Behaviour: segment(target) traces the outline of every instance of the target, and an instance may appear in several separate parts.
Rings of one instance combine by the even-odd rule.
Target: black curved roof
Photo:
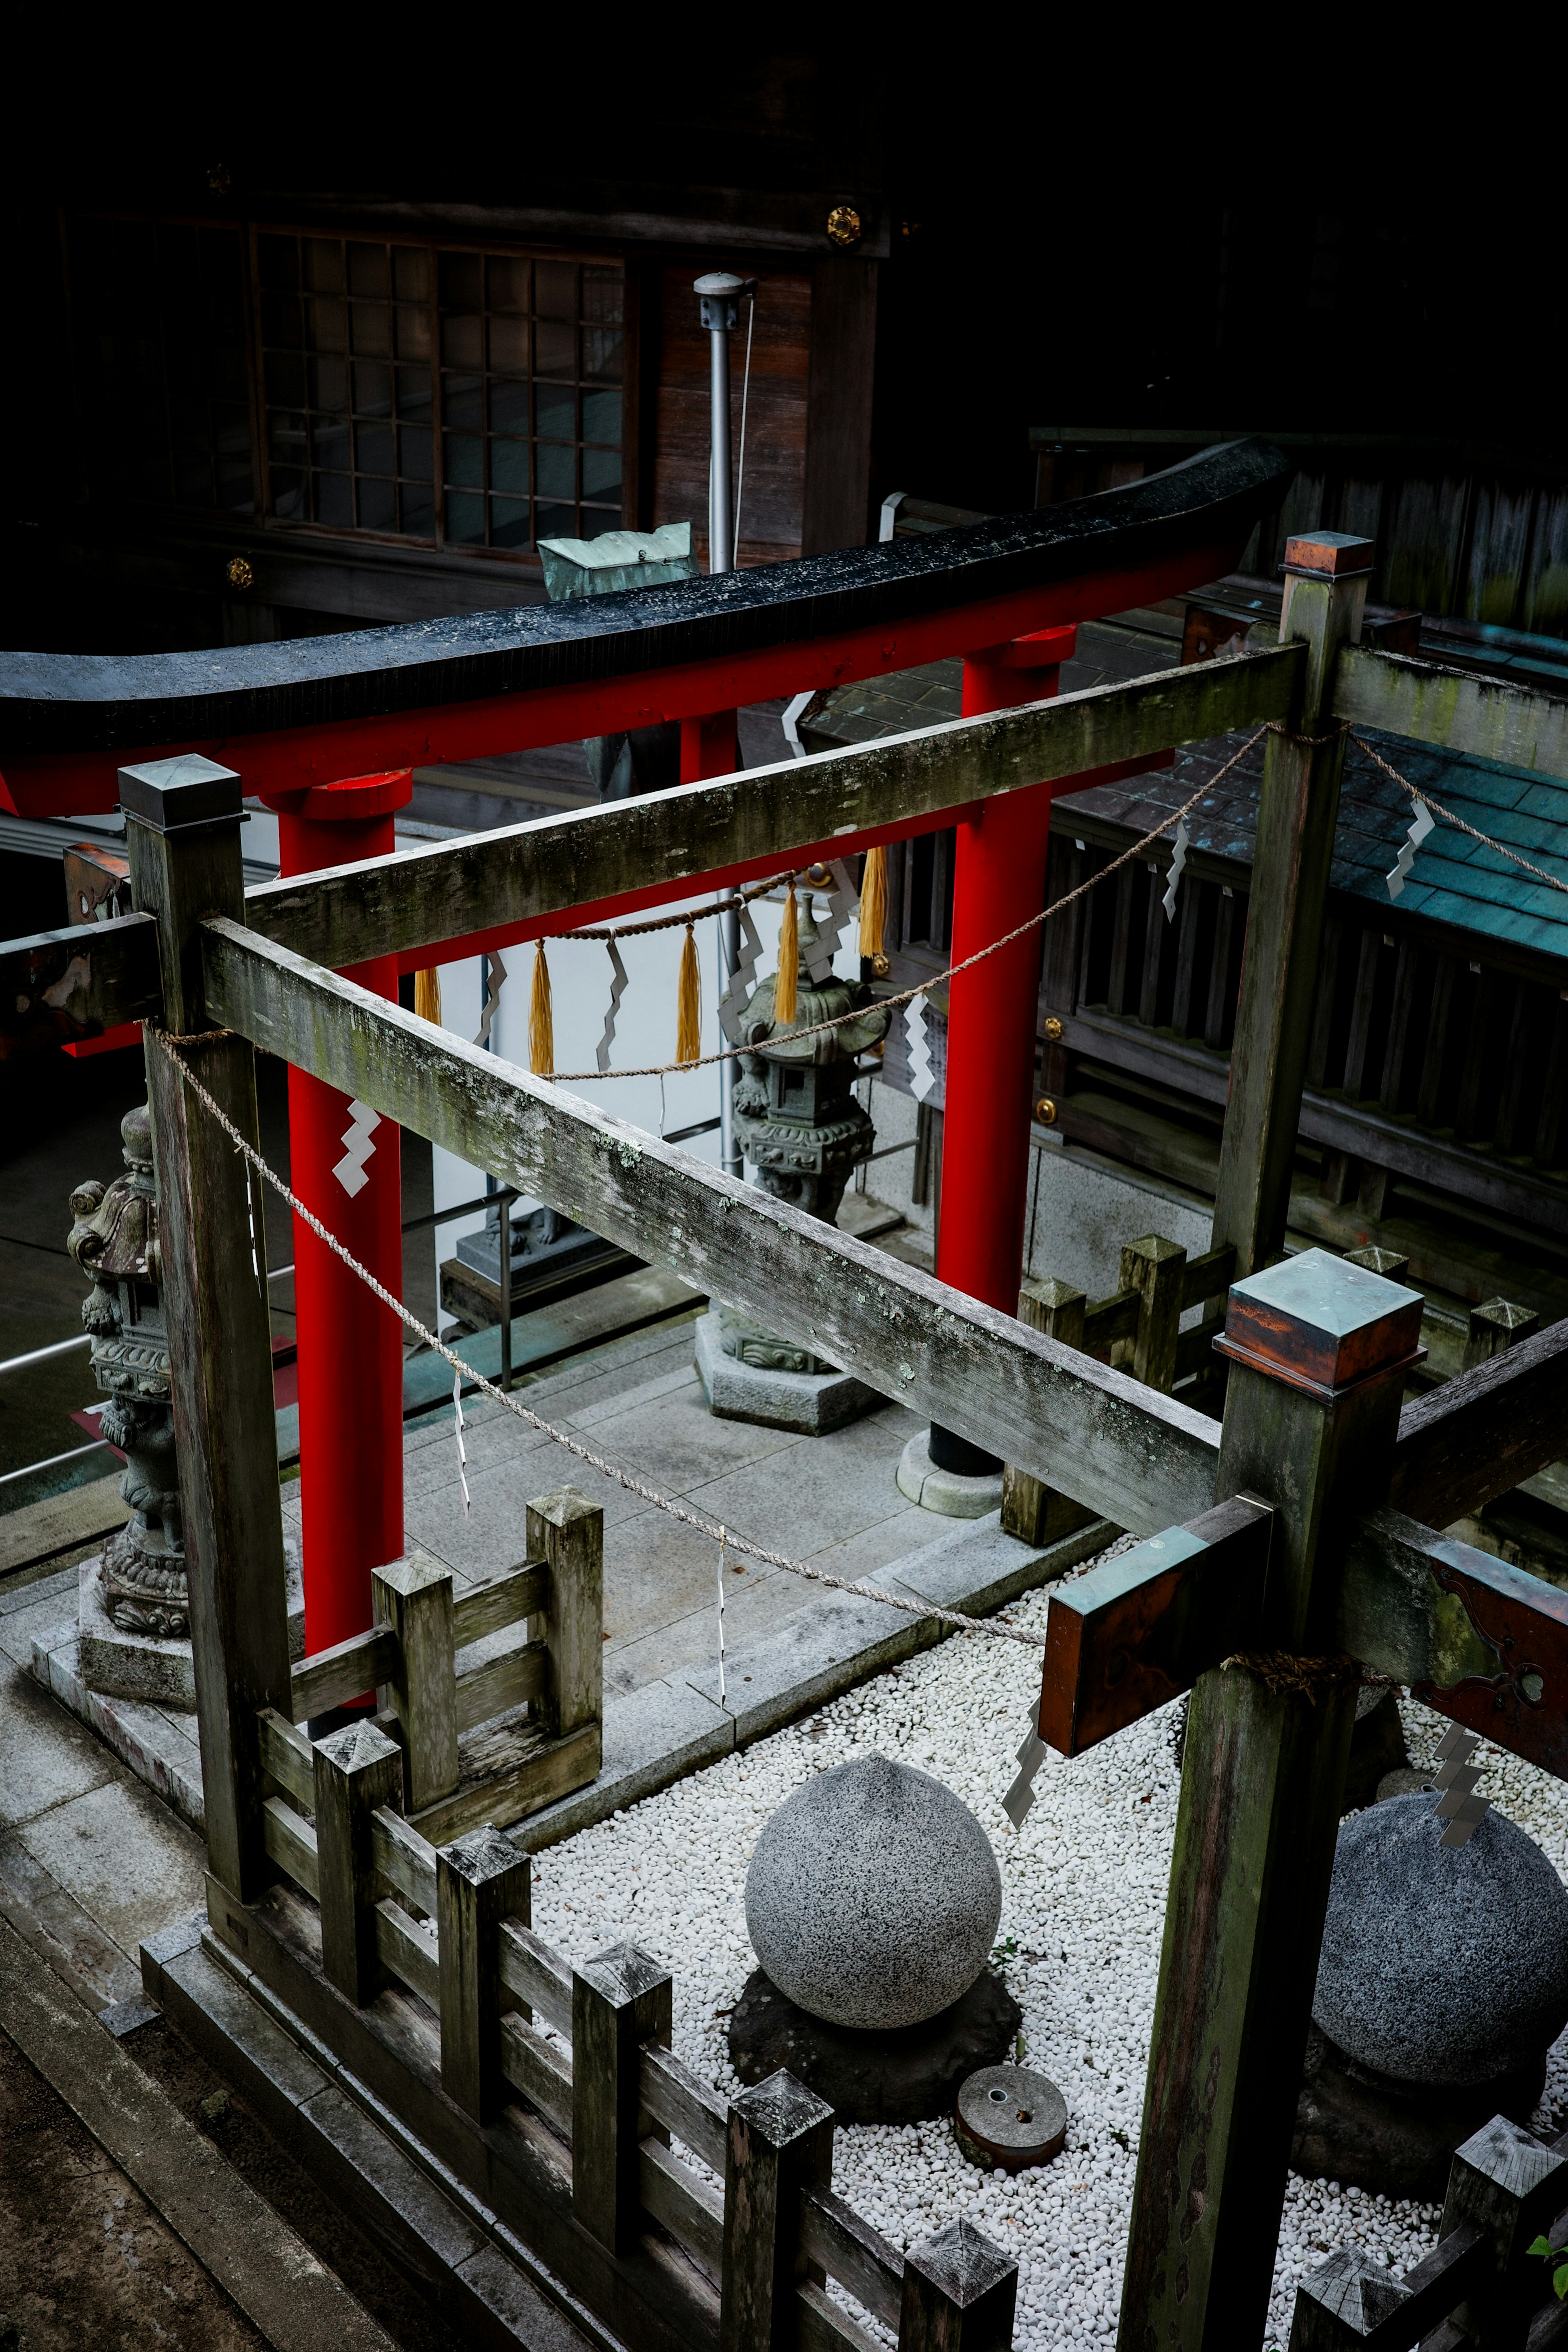
[[[0,654],[0,753],[110,752],[143,744],[250,735],[625,676],[873,627],[1108,569],[1133,569],[1239,532],[1278,505],[1296,467],[1275,446],[1257,437],[1207,450],[1157,475],[1079,502],[988,520],[929,535],[560,604],[525,606],[315,638],[153,656]]]

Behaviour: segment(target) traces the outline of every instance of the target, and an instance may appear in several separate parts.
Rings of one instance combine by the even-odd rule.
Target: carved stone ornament
[[[119,1489],[132,1516],[104,1549],[100,1568],[104,1602],[114,1623],[126,1632],[166,1638],[184,1638],[189,1626],[183,1520],[171,1403],[170,1361],[162,1300],[158,1223],[148,1108],[144,1105],[128,1112],[121,1125],[126,1172],[107,1187],[93,1179],[69,1195],[74,1222],[67,1247],[93,1286],[82,1307],[83,1323],[92,1336],[91,1364],[97,1385],[109,1398],[99,1421],[100,1434],[128,1457]]]
[[[808,966],[819,939],[807,893],[799,917],[796,1012],[793,1023],[775,1022],[776,975],[762,981],[741,1020],[741,1035],[747,1049],[740,1057],[734,1094],[734,1132],[761,1189],[832,1224],[855,1167],[869,1157],[876,1139],[873,1124],[852,1093],[857,1058],[884,1038],[889,1015],[871,999],[868,988],[833,976],[816,982]],[[837,1370],[829,1360],[768,1332],[727,1307],[718,1309],[721,1348],[738,1360],[760,1369],[815,1374]],[[857,1011],[860,1017],[813,1036],[799,1034]]]

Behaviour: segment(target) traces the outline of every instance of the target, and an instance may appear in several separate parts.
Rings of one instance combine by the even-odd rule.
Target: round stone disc
[[[1016,2170],[1049,2162],[1064,2145],[1068,2117],[1066,2101],[1058,2087],[1045,2076],[1016,2064],[1004,2063],[978,2070],[967,2077],[958,2091],[956,2133],[964,2153],[982,2158],[1001,2169]]]

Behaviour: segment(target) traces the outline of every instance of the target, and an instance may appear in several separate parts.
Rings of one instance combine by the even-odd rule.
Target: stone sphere
[[[1405,1794],[1375,1804],[1341,1828],[1312,2011],[1317,2027],[1353,2060],[1400,2081],[1434,2084],[1477,2084],[1542,2059],[1568,2021],[1568,1892],[1540,1845],[1504,1816],[1489,1810],[1464,1846],[1444,1848],[1436,1792]]]
[[[994,1940],[1002,1902],[999,1866],[980,1822],[950,1790],[924,1772],[875,1753],[828,1770],[799,1788],[768,1821],[753,1853],[745,1887],[746,1926],[766,1976],[799,2007],[834,2024],[878,2031],[911,2025],[933,2017],[957,2000],[977,1979]]]

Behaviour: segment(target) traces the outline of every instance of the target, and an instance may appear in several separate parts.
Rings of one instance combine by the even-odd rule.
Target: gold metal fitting
[[[226,193],[230,185],[230,173],[226,165],[218,164],[207,168],[207,183],[210,190],[215,193]]]
[[[254,585],[255,574],[250,562],[243,556],[237,556],[230,560],[226,569],[226,578],[230,587],[240,592],[247,591]]]
[[[1059,1042],[1063,1035],[1063,1024],[1059,1017],[1051,1014],[1045,1021],[1043,1033],[1047,1040],[1053,1043]]]
[[[873,976],[878,979],[886,979],[890,971],[890,958],[884,952],[879,951],[869,959]]]
[[[829,240],[838,247],[847,247],[858,242],[862,235],[862,223],[858,212],[852,205],[841,205],[834,207],[827,217],[826,232]]]
[[[1035,1115],[1037,1122],[1046,1126],[1052,1126],[1058,1121],[1058,1108],[1056,1100],[1048,1097],[1041,1097],[1035,1107]]]

